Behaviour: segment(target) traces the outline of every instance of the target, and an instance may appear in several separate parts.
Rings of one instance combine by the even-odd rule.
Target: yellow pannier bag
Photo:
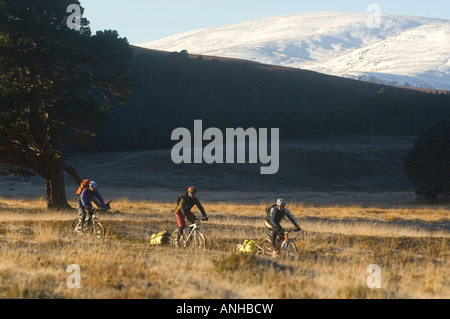
[[[256,253],[258,249],[258,244],[256,241],[252,240],[245,240],[243,244],[240,246],[239,251],[239,252],[246,253]]]
[[[157,245],[168,244],[170,241],[170,233],[166,230],[167,231],[163,231],[156,234],[152,234],[151,236],[150,243],[152,245]]]

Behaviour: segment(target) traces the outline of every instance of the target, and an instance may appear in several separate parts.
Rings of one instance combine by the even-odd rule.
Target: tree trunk
[[[50,171],[50,176],[45,178],[46,189],[47,203],[47,208],[51,210],[62,210],[71,208],[67,201],[65,191],[64,174],[62,162],[61,160],[56,160],[51,164],[53,165]]]

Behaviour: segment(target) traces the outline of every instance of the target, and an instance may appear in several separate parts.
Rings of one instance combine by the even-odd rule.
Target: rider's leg
[[[284,233],[281,227],[277,228],[275,228],[272,234],[272,242],[273,246],[276,251],[279,249],[280,249],[280,242],[284,235]]]
[[[181,211],[178,210],[177,212],[176,210],[177,222],[179,230],[177,241],[179,242],[180,238],[183,233],[186,224],[185,222],[185,218]]]
[[[278,236],[277,228],[266,220],[265,221],[264,223],[266,228],[271,232],[270,234],[272,246],[274,250],[277,250],[277,234]]]
[[[81,202],[80,196],[77,195],[76,202],[77,200],[77,208],[79,215],[82,215],[84,211],[83,206]]]
[[[81,216],[81,228],[83,231],[85,224],[86,214],[86,210],[85,212],[84,210]]]
[[[88,210],[88,221],[87,219],[88,226],[90,226],[92,222],[92,220],[93,212],[90,210]]]
[[[278,233],[276,229],[275,228],[272,232],[271,237],[272,246],[276,251],[277,249],[277,233]]]
[[[186,217],[190,223],[195,223],[193,222],[197,219],[196,218],[195,214],[194,214],[190,211],[186,213]]]
[[[81,219],[81,225],[83,229],[84,225],[84,224],[86,216],[86,212],[81,202],[80,196],[77,195],[77,207],[79,215]]]

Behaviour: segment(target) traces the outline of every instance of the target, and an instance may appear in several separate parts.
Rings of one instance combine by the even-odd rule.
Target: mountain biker
[[[285,199],[279,198],[277,201],[276,205],[273,205],[266,216],[265,221],[265,226],[272,232],[272,236],[271,234],[273,248],[276,250],[278,249],[277,237],[282,238],[284,237],[284,231],[281,225],[280,226],[280,222],[286,215],[291,222],[292,222],[295,227],[294,231],[302,231],[296,220],[291,213],[286,207],[285,209],[286,203]]]
[[[197,191],[195,187],[191,186],[185,194],[181,198],[175,212],[177,219],[179,230],[178,236],[182,236],[181,235],[186,225],[185,219],[186,217],[191,224],[196,220],[196,216],[191,212],[192,206],[197,206],[202,214],[204,219],[209,220],[204,209],[200,202],[196,196]],[[177,238],[179,241],[179,237]]]
[[[100,206],[103,210],[107,209],[106,205],[102,197],[98,191],[98,184],[94,181],[90,181],[89,187],[82,190],[80,197],[81,202],[82,206],[88,210],[89,214],[88,224],[91,220],[93,207],[91,203],[93,200],[100,209]],[[82,229],[83,229],[85,221],[86,216],[86,212],[83,208],[82,218],[81,216],[82,224]]]

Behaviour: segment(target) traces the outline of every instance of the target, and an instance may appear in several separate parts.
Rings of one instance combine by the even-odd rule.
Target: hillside
[[[191,31],[162,39],[137,45],[146,48],[168,51],[187,50],[191,53],[236,58],[270,64],[305,69],[338,76],[391,85],[419,87],[450,90],[450,74],[450,21],[439,19],[398,15],[381,15],[379,27],[369,28],[368,21],[371,15],[336,12],[320,12],[288,15],[257,19],[225,26]]]
[[[280,74],[287,75],[291,75],[296,78],[300,78],[306,81],[312,81],[331,82],[335,85],[337,89],[345,90],[350,88],[359,95],[367,95],[374,96],[382,88],[388,88],[390,93],[405,96],[412,96],[416,95],[412,90],[428,93],[430,91],[425,88],[393,85],[387,85],[346,78],[341,76],[331,75],[306,69],[272,64],[263,63],[246,59],[237,58],[194,53],[186,51],[186,56],[193,60],[201,60],[213,62],[224,66],[231,65],[240,65],[244,67],[257,69],[267,71],[274,75]],[[141,55],[151,56],[155,59],[165,59],[170,60],[170,55],[175,56],[176,51],[166,51],[158,50],[131,45],[134,53],[134,59],[137,60],[143,56]],[[447,93],[445,90],[435,90],[431,92]],[[138,82],[141,79],[137,78]]]
[[[130,71],[136,82],[134,92],[127,104],[111,111],[111,120],[100,129],[95,139],[89,147],[70,144],[63,149],[67,155],[117,151],[132,151],[171,148],[174,144],[170,138],[172,131],[180,127],[191,129],[195,119],[202,119],[204,127],[231,128],[280,128],[280,136],[282,140],[318,135],[390,135],[417,136],[425,129],[443,118],[450,117],[450,96],[446,94],[426,94],[419,91],[359,81],[298,69],[260,64],[241,60],[192,55],[185,52],[163,52],[133,47],[135,53],[130,66]]]

